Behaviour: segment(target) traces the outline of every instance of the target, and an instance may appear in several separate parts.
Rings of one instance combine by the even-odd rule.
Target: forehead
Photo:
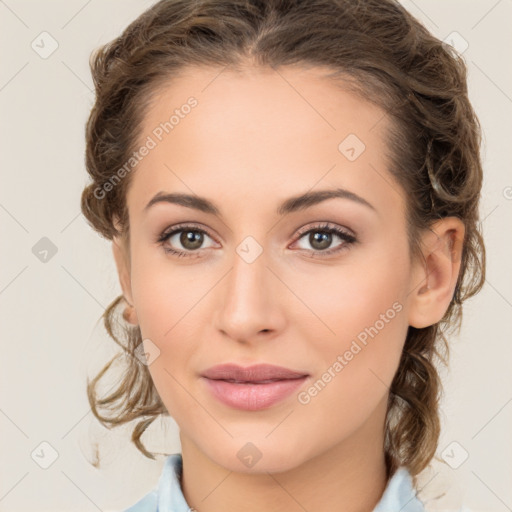
[[[389,121],[383,110],[351,93],[325,77],[326,71],[320,68],[249,68],[241,72],[219,68],[187,68],[158,90],[143,120],[140,144],[150,137],[155,145],[138,165],[128,193],[128,202],[140,211],[155,193],[171,189],[206,196],[215,191],[220,201],[231,194],[262,199],[275,195],[282,199],[310,189],[317,184],[322,188],[342,186],[383,207],[391,199],[397,207],[403,206],[398,185],[392,186],[387,170],[387,148],[384,137]]]
[[[185,135],[188,127],[199,135],[208,129],[215,133],[217,144],[222,134],[233,136],[235,131],[244,123],[244,131],[238,134],[237,140],[244,139],[241,148],[246,149],[262,141],[269,142],[277,131],[283,137],[293,138],[304,137],[310,139],[316,135],[328,136],[327,142],[342,136],[344,131],[358,132],[359,138],[375,139],[386,124],[384,111],[375,105],[360,98],[344,89],[342,83],[326,78],[327,71],[322,68],[309,68],[293,66],[276,69],[268,67],[245,68],[241,71],[227,69],[190,67],[183,70],[169,82],[160,85],[151,106],[147,111],[143,124],[145,134],[149,132],[171,116],[174,110],[184,106],[192,96],[198,105],[185,115],[187,119],[178,130],[173,128],[173,136]],[[367,133],[378,127],[373,134]]]

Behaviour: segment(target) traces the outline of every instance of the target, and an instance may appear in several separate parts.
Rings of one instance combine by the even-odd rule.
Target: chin
[[[304,462],[304,451],[297,448],[301,443],[293,442],[288,446],[280,442],[271,442],[267,439],[250,441],[234,439],[227,445],[222,446],[219,452],[209,454],[215,463],[231,471],[239,473],[255,474],[262,473],[276,473],[285,472],[294,468],[300,465]]]

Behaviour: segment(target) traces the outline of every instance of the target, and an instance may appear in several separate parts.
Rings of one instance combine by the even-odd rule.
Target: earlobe
[[[423,259],[416,262],[412,273],[413,279],[411,284],[415,288],[410,292],[411,298],[409,312],[409,325],[418,328],[424,328],[439,322],[443,317],[447,310],[453,297],[460,270],[465,229],[462,221],[456,217],[446,217],[436,222],[425,234],[422,239]]]
[[[129,323],[137,326],[138,324],[138,319],[135,308],[132,305],[128,305],[125,309],[123,313],[123,318]]]

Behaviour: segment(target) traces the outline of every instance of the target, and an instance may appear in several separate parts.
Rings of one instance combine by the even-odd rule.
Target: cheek
[[[183,305],[189,302],[188,297],[193,295],[183,278],[183,272],[172,266],[166,258],[163,249],[154,247],[144,247],[142,243],[136,245],[132,252],[132,259],[131,280],[133,297],[137,311],[137,315],[142,334],[147,338],[154,338],[158,340],[164,340],[170,337],[173,328],[178,321],[185,313]]]
[[[299,295],[316,317],[308,313],[306,322],[303,309],[292,322],[302,327],[302,338],[314,340],[315,354],[320,362],[316,368],[316,378],[321,381],[310,392],[324,395],[320,402],[335,404],[331,412],[337,411],[341,418],[349,410],[354,411],[361,410],[361,414],[369,413],[387,392],[398,366],[408,327],[405,303],[408,283],[408,263],[406,249],[380,250],[379,257],[370,262],[361,257],[356,263],[340,267],[335,273],[332,268],[316,273],[313,289],[310,277],[295,278]]]
[[[181,418],[187,417],[190,406],[190,396],[186,391],[187,386],[185,371],[192,366],[191,361],[197,348],[196,343],[200,338],[190,320],[193,318],[193,312],[188,310],[197,302],[198,293],[193,292],[177,271],[173,272],[169,265],[143,263],[143,257],[133,257],[132,288],[137,310],[137,315],[143,341],[150,339],[152,349],[159,355],[149,364],[148,369],[157,391],[171,417]]]
[[[324,443],[334,443],[337,439],[349,437],[361,428],[371,418],[379,418],[373,414],[379,408],[385,405],[390,386],[399,364],[403,344],[407,331],[407,323],[403,321],[404,310],[397,300],[391,306],[388,297],[379,298],[373,297],[362,311],[354,307],[348,301],[346,310],[336,316],[332,316],[331,323],[336,333],[336,338],[324,336],[320,344],[316,344],[315,355],[319,363],[315,365],[315,372],[309,386],[297,397],[304,415],[309,418],[305,425],[311,424],[311,435],[317,430],[324,432]],[[304,335],[315,337],[312,332]]]

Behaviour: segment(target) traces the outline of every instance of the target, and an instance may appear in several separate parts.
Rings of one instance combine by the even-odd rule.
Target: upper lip
[[[229,363],[211,367],[201,374],[204,377],[217,380],[232,380],[246,382],[255,382],[269,380],[278,380],[299,378],[308,375],[307,373],[292,370],[284,367],[267,364],[260,364],[244,367],[235,364]]]

